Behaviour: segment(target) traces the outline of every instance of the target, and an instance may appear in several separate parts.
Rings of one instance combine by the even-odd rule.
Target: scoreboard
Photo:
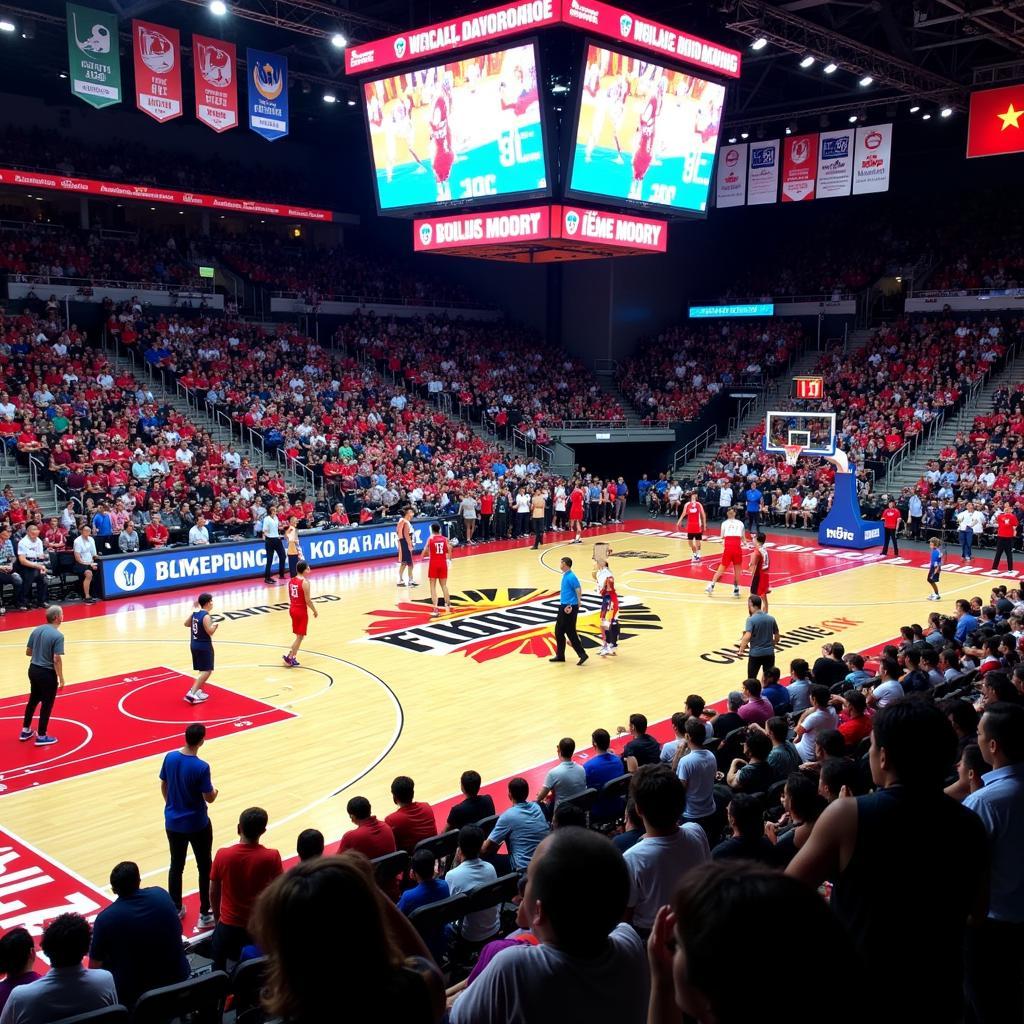
[[[820,400],[824,398],[824,378],[820,376],[798,376],[793,379],[793,398],[804,400]]]

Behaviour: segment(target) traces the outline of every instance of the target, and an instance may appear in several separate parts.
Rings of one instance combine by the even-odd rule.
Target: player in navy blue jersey
[[[934,601],[940,600],[939,583],[942,561],[941,543],[938,537],[932,537],[929,542],[931,547],[930,554],[927,580],[933,591],[928,599]]]
[[[193,610],[183,624],[190,629],[190,646],[192,658],[193,670],[197,673],[195,681],[189,692],[184,696],[184,700],[193,705],[206,701],[210,696],[201,688],[211,675],[214,668],[214,657],[213,636],[219,625],[211,620],[213,597],[210,593],[201,593],[194,605]]]

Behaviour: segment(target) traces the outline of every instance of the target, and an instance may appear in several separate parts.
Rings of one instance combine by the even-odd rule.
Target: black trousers
[[[479,518],[478,527],[479,539],[484,540],[488,540],[491,532],[491,525],[492,513],[481,513]]]
[[[54,669],[30,664],[28,674],[30,685],[30,695],[26,705],[23,721],[23,729],[30,729],[36,707],[40,708],[38,731],[39,736],[46,736],[49,720],[58,690],[58,679]]]
[[[225,970],[229,961],[237,963],[241,954],[242,948],[250,942],[250,936],[246,929],[239,926],[227,925],[218,921],[212,936],[212,944],[211,957],[214,969]]]
[[[541,517],[531,519],[533,529],[534,539],[533,548],[537,549],[543,541],[544,527],[544,519]]]
[[[1013,570],[1013,537],[996,537],[996,546],[992,569],[998,569],[1001,558],[1005,554],[1009,572]]]
[[[566,638],[578,657],[583,657],[585,652],[577,632],[576,624],[579,610],[577,605],[559,606],[555,629],[556,647],[556,656],[563,660],[565,656]],[[570,610],[566,611],[567,606]]]
[[[286,552],[282,538],[277,538],[265,538],[264,541],[266,554],[265,581],[270,582],[274,557],[276,556],[278,563],[278,577],[284,577],[286,569]]]
[[[767,655],[748,655],[747,672],[747,679],[757,679],[759,672],[763,669],[771,668],[775,666],[775,654]]]
[[[968,929],[965,960],[965,985],[968,1007],[967,1020],[974,1024],[1001,1024],[1024,1019],[1024,924],[987,919],[980,927]]]
[[[884,533],[883,555],[887,555],[890,543],[892,544],[894,554],[898,557],[899,553],[896,530],[894,529],[885,528]]]
[[[19,572],[22,578],[21,598],[22,602],[29,602],[32,598],[33,588],[36,593],[36,602],[40,605],[46,605],[48,595],[47,590],[46,573],[30,567],[21,566]]]
[[[294,579],[298,576],[297,567],[300,557],[298,554],[287,554],[288,570],[290,579]]]
[[[923,517],[910,517],[910,535],[912,540],[920,540]]]
[[[497,540],[503,540],[507,538],[508,528],[508,514],[499,512],[494,514],[494,538]]]
[[[210,913],[210,873],[212,861],[213,832],[211,823],[207,822],[204,828],[191,833],[166,830],[170,852],[170,864],[168,876],[168,892],[176,907],[180,908],[182,903],[182,880],[188,847],[191,846],[198,870],[198,885],[201,913]]]
[[[515,529],[516,536],[527,536],[529,533],[529,513],[521,512],[516,512]]]

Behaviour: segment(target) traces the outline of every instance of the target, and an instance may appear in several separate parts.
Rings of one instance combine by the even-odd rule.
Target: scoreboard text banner
[[[744,205],[746,198],[747,177],[746,172],[748,143],[722,145],[719,150],[716,177],[716,207],[721,208],[735,207]]]
[[[115,14],[68,3],[66,10],[71,93],[97,109],[122,102],[118,26],[118,20]]]
[[[287,58],[282,55],[248,48],[247,53],[248,87],[248,112],[250,129],[268,141],[275,141],[289,134],[288,77]]]
[[[132,22],[136,104],[139,109],[161,123],[182,116],[182,88],[180,36],[178,30],[137,20]]]
[[[867,127],[858,127],[856,134],[853,181],[852,191],[854,195],[888,192],[891,160],[892,124]]]
[[[747,205],[763,205],[776,203],[778,198],[779,156],[780,140],[774,140],[750,144],[747,191]]]
[[[511,210],[503,210],[480,213],[432,217],[414,220],[414,252],[430,252],[474,246],[488,246],[502,243],[543,240],[551,236],[551,207],[540,206]]]
[[[239,107],[236,78],[237,70],[236,44],[193,34],[193,47],[194,79],[196,102],[196,118],[218,133],[235,128],[239,122]]]
[[[520,0],[515,2],[347,48],[345,57],[347,74],[359,73],[449,53],[468,46],[505,38],[528,31],[561,23],[596,33],[707,71],[732,78],[740,77],[742,58],[740,52],[596,0]]]
[[[809,201],[815,199],[815,181],[817,166],[817,133],[788,137],[783,142],[782,191],[782,203],[790,202]]]
[[[853,128],[839,131],[823,132],[819,136],[816,197],[820,199],[850,195],[853,169],[854,133]]]
[[[595,209],[567,205],[552,207],[552,236],[570,240],[601,243],[606,246],[660,252],[667,252],[667,222],[660,220]]]
[[[1021,122],[1024,114],[1024,83],[971,93],[966,157],[971,158],[1014,153],[1024,151],[1024,126]]]

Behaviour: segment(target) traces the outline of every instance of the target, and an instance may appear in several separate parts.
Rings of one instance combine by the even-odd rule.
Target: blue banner
[[[834,480],[834,494],[831,508],[819,527],[818,541],[821,546],[847,548],[861,550],[882,544],[883,528],[881,522],[864,520],[861,515],[859,499],[857,494],[855,473],[836,472]]]
[[[284,137],[289,133],[288,112],[288,75],[287,58],[281,55],[249,48],[247,52],[249,125],[251,130],[270,141]]]
[[[709,306],[689,306],[689,318],[754,317],[770,317],[774,315],[774,303],[755,303],[751,304],[740,304]]]
[[[106,599],[159,592],[184,587],[202,588],[214,584],[265,575],[266,551],[261,539],[217,543],[200,547],[187,547],[142,551],[130,556],[109,556],[100,558],[103,594]],[[313,567],[324,567],[377,558],[397,557],[397,540],[394,521],[388,523],[328,531],[301,532],[300,545],[305,560]],[[413,520],[413,552],[418,553],[426,542],[433,518]]]

